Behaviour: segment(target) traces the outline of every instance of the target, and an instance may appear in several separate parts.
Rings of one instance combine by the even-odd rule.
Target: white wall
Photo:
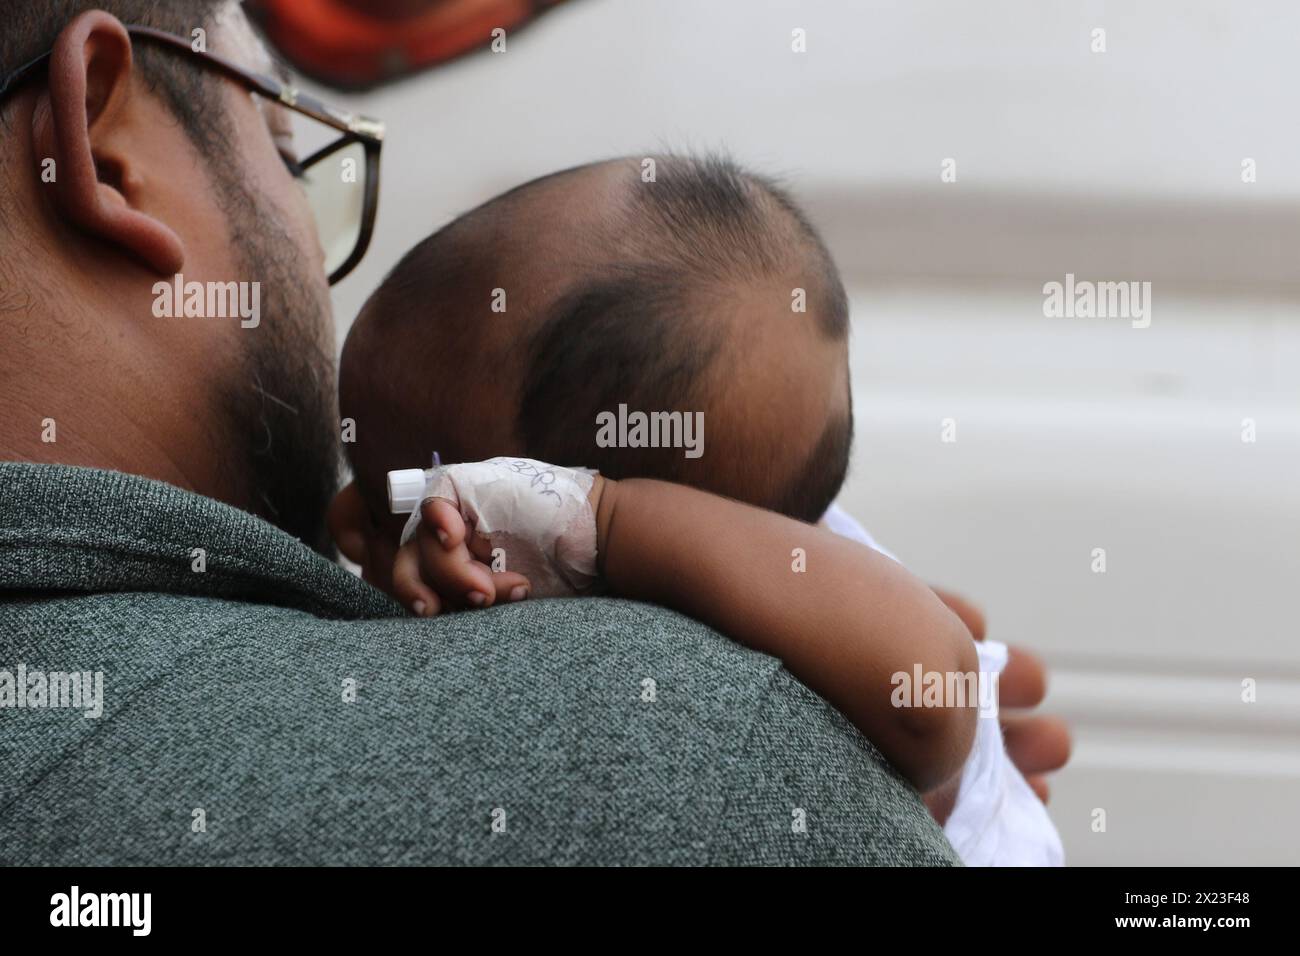
[[[389,122],[378,238],[364,266],[335,292],[340,329],[401,252],[447,219],[511,184],[567,164],[660,147],[729,149],[740,160],[786,175],[824,228],[853,290],[855,390],[860,439],[846,498],[880,537],[921,574],[969,593],[989,607],[993,636],[1039,647],[1053,666],[1052,706],[1075,721],[1078,754],[1056,784],[1052,808],[1073,863],[1297,863],[1300,825],[1284,812],[1300,804],[1300,667],[1290,587],[1300,576],[1300,246],[1300,123],[1295,122],[1300,6],[1285,2],[900,2],[696,0],[586,0],[561,8],[510,41],[506,55],[482,54],[375,96],[342,99]],[[1156,302],[1149,330],[1114,320],[1044,319],[1041,288],[1068,270],[1087,278],[1152,280]],[[808,53],[789,52],[793,27],[808,30]],[[958,182],[938,182],[943,158],[957,159]],[[1108,52],[1089,52],[1092,28],[1106,28]],[[1258,680],[1258,703],[1240,702],[1242,679]],[[939,442],[941,419],[957,421],[957,443]],[[1242,158],[1257,160],[1258,182],[1241,183]],[[1094,547],[1107,548],[1106,574],[1089,569]],[[1258,442],[1241,442],[1241,419],[1257,421]],[[1107,810],[1107,833],[1090,831],[1093,809]]]
[[[942,158],[956,158],[962,189],[1023,189],[1061,194],[1239,198],[1256,203],[1300,199],[1300,123],[1294,122],[1300,8],[1286,0],[1148,0],[1140,4],[1023,0],[867,2],[863,0],[571,0],[510,40],[506,54],[482,53],[375,95],[333,98],[389,121],[378,235],[372,254],[338,292],[338,314],[344,326],[400,253],[454,215],[531,176],[588,160],[668,146],[697,149],[723,147],[764,171],[785,173],[797,187],[851,190],[934,185]],[[1239,179],[1240,160],[1255,157],[1260,178],[1244,195]],[[808,53],[790,53],[790,33],[797,26],[808,31]],[[1108,53],[1089,53],[1090,31],[1106,28]]]
[[[1157,291],[1151,328],[1138,330],[1120,319],[1044,319],[1038,289],[903,284],[859,289],[853,300],[861,318],[853,348],[859,445],[846,498],[877,535],[928,580],[955,586],[985,603],[994,637],[1041,650],[1054,669],[1050,708],[1072,720],[1078,743],[1074,760],[1054,785],[1053,813],[1073,863],[1295,863],[1300,857],[1300,681],[1291,588],[1300,577],[1300,330],[1294,302],[1273,296],[1205,298]],[[1257,681],[1258,703],[1242,703],[1242,680]],[[1241,421],[1255,419],[1259,441],[1242,443]],[[1095,808],[1107,813],[1107,833],[1090,830]],[[956,442],[940,442],[942,420],[955,421]],[[1106,572],[1093,573],[1093,548],[1105,548]]]

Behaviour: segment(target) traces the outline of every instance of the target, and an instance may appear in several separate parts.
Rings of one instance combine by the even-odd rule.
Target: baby
[[[678,608],[736,639],[780,658],[799,678],[839,707],[921,790],[940,787],[956,792],[945,830],[965,861],[976,864],[1060,864],[1060,842],[1042,806],[1004,754],[996,719],[980,719],[966,760],[972,733],[966,710],[952,704],[938,709],[955,719],[916,723],[918,711],[897,706],[898,674],[975,667],[975,647],[965,630],[952,631],[931,593],[891,559],[834,502],[846,477],[853,431],[847,354],[848,299],[824,243],[792,200],[772,183],[719,158],[624,159],[578,167],[525,184],[470,212],[413,247],[363,308],[344,345],[339,405],[357,423],[348,449],[356,479],[336,499],[331,522],[342,551],[416,613],[586,590],[589,585]],[[392,515],[388,472],[428,464],[435,451],[446,468],[415,476],[414,516]],[[533,510],[530,494],[555,495],[557,528],[544,529],[548,513]],[[987,643],[979,667],[996,675],[1006,649]],[[530,553],[520,527],[543,513],[541,524],[527,534],[541,544]],[[491,559],[503,553],[520,556],[503,568]],[[540,462],[582,466],[600,477]]]

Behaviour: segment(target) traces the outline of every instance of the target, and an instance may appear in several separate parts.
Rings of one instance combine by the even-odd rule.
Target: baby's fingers
[[[515,602],[526,599],[531,591],[531,583],[526,576],[515,572],[493,570],[492,576],[497,602]],[[468,538],[467,545],[471,554],[479,561],[491,568],[495,567],[496,557],[491,543],[487,538],[471,533]]]
[[[433,617],[441,611],[442,603],[437,594],[425,584],[422,578],[420,566],[420,554],[418,544],[413,541],[400,548],[395,559],[392,578],[393,595],[414,615],[422,617]]]
[[[531,587],[529,580],[523,575],[516,572],[492,572],[492,580],[495,590],[496,600],[501,603],[507,603],[521,601],[528,597]]]
[[[442,597],[444,605],[457,606],[486,607],[495,602],[496,592],[489,569],[474,559],[464,541],[464,525],[456,515],[459,526],[459,540],[446,527],[429,520],[431,506],[447,502],[425,502],[415,541],[419,551],[419,567],[422,580]]]

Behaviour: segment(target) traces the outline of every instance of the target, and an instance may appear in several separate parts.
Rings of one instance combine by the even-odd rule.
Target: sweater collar
[[[0,591],[39,595],[51,592],[150,592],[212,597],[297,608],[321,617],[351,619],[400,616],[400,606],[344,569],[260,518],[215,500],[158,481],[110,470],[0,461]]]

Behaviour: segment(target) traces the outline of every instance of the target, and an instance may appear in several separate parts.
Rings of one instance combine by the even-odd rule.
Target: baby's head
[[[785,193],[765,179],[741,171],[729,161],[668,155],[653,160],[621,159],[567,170],[524,184],[461,217],[412,248],[366,304],[345,342],[340,374],[340,413],[355,421],[355,442],[347,445],[359,491],[376,517],[386,511],[385,473],[394,468],[427,467],[435,449],[444,463],[513,455],[599,470],[610,478],[648,477],[688,484],[809,521],[819,518],[844,482],[852,434],[847,352],[848,307],[838,273],[818,235]],[[673,437],[692,439],[693,447],[608,447],[621,419],[633,426],[621,434],[635,443],[635,412],[681,412],[676,423],[703,421],[704,435],[678,429]]]

